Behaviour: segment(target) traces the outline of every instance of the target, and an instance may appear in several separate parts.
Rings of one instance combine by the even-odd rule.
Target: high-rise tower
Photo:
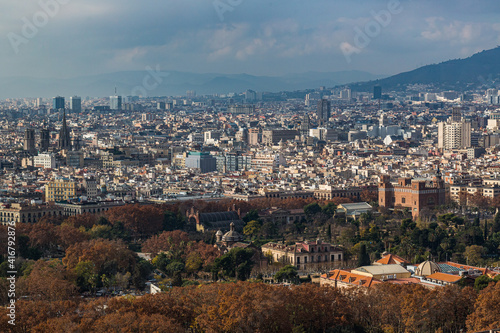
[[[82,111],[81,104],[81,97],[75,96],[71,97],[70,98],[70,109],[72,113],[79,113]]]
[[[325,99],[322,99],[318,102],[317,107],[317,116],[320,121],[325,122],[330,118],[331,114],[331,105],[330,101]]]
[[[58,96],[53,98],[53,109],[55,110],[64,109],[65,107],[65,101],[64,97]]]

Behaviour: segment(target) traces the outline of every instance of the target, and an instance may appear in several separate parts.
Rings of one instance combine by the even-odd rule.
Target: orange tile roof
[[[354,285],[359,286],[370,287],[376,284],[382,283],[381,281],[372,277],[352,273],[349,271],[336,269],[329,272],[329,276],[328,279],[333,280],[340,282]],[[327,279],[327,274],[323,274],[322,277]]]
[[[454,275],[438,272],[432,274],[427,276],[426,278],[429,279],[437,280],[446,282],[451,283],[455,283],[462,279],[462,277],[455,275]]]
[[[385,265],[390,264],[400,264],[402,263],[409,264],[410,262],[396,255],[391,254],[387,254],[387,255],[380,259],[376,261],[377,263]]]

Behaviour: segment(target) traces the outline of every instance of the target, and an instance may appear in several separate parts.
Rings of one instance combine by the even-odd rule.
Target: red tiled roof
[[[372,277],[352,273],[349,271],[336,269],[331,271],[328,273],[329,277],[327,277],[327,274],[322,275],[323,278],[327,278],[330,280],[336,280],[336,281],[353,285],[358,286],[370,287],[377,284],[382,283],[381,281]]]
[[[459,281],[462,277],[455,275],[454,275],[438,272],[432,274],[427,276],[426,278],[429,279],[447,282],[450,283],[455,283]]]
[[[385,265],[390,264],[399,264],[403,263],[405,264],[409,264],[410,262],[396,255],[391,254],[387,254],[387,255],[380,259],[376,261],[377,263]]]

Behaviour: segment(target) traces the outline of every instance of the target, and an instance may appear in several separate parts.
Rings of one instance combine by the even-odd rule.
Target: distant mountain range
[[[468,58],[451,60],[436,64],[424,66],[411,71],[402,73],[382,79],[360,82],[348,85],[355,91],[372,91],[374,85],[382,85],[383,91],[400,90],[406,89],[408,85],[419,84],[433,85],[444,90],[457,90],[462,91],[477,88],[489,88],[493,87],[500,82],[500,47],[495,48],[477,53]]]
[[[154,69],[150,72],[146,71],[127,71],[98,75],[84,76],[67,79],[16,77],[0,78],[0,98],[44,97],[48,98],[58,95],[69,97],[74,95],[96,97],[103,97],[113,95],[116,86],[118,94],[123,96],[134,95],[157,96],[184,96],[188,90],[194,90],[198,95],[213,94],[241,93],[249,89],[264,92],[270,92],[291,91],[317,88],[321,86],[331,87],[350,83],[377,79],[383,76],[361,71],[317,72],[308,72],[274,77],[270,76],[256,76],[245,74],[222,74],[212,73],[202,74],[174,71],[161,71],[155,79],[151,73],[155,73]]]

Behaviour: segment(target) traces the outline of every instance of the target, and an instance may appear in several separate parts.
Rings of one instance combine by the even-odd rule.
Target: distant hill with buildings
[[[20,77],[0,78],[0,98],[44,97],[80,95],[78,96],[101,97],[113,95],[116,86],[118,95],[128,96],[132,95],[153,96],[184,96],[188,90],[194,90],[198,95],[213,94],[241,93],[249,89],[264,92],[271,92],[290,91],[314,88],[322,86],[330,87],[349,83],[376,79],[382,76],[360,71],[316,72],[297,73],[280,76],[257,76],[245,74],[232,74],[210,73],[203,74],[166,70],[146,69],[142,71],[127,71],[97,75],[84,76],[66,79]]]
[[[372,91],[374,85],[378,85],[382,86],[384,91],[399,90],[404,90],[410,85],[416,84],[433,85],[440,88],[448,90],[458,90],[462,91],[477,88],[493,88],[500,80],[500,46],[496,48],[482,51],[464,59],[458,59],[450,60],[437,64],[433,64],[424,66],[411,71],[405,72],[382,79],[373,80],[366,82],[360,82],[348,85],[354,91]]]

